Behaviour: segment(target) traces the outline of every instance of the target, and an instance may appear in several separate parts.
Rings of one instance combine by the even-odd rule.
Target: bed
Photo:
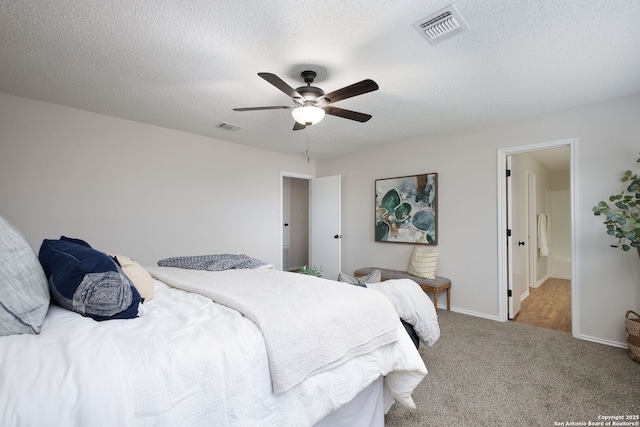
[[[134,293],[153,295],[138,306],[134,317],[100,321],[54,303],[28,311],[19,327],[26,327],[30,316],[40,309],[43,322],[30,331],[15,333],[8,329],[12,300],[5,294],[42,274],[30,259],[30,267],[0,289],[0,336],[0,425],[43,426],[176,426],[384,426],[384,414],[394,401],[412,408],[411,392],[427,373],[425,365],[399,319],[393,302],[382,292],[328,280],[266,268],[199,271],[169,267],[148,267],[150,288]],[[0,217],[2,278],[14,273],[23,258],[35,258],[35,253],[13,227]],[[248,303],[242,295],[256,292],[263,304]],[[357,345],[341,344],[344,336],[358,335]],[[428,339],[431,345],[438,338],[437,320]],[[124,274],[125,270],[118,264],[114,274]],[[310,293],[297,293],[298,288],[312,289]],[[40,291],[29,289],[30,300]],[[274,306],[281,297],[288,302]],[[275,282],[286,283],[279,291]]]

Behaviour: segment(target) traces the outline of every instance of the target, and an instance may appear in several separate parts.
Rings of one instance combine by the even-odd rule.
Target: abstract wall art
[[[426,174],[382,179],[375,180],[375,241],[433,245],[437,245],[437,173]]]

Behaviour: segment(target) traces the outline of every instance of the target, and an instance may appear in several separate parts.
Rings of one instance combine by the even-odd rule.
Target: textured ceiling
[[[448,5],[450,1],[414,0],[237,1],[189,0],[8,0],[0,2],[0,92],[16,95],[286,153],[299,154],[305,151],[308,138],[312,157],[321,158],[511,118],[526,116],[640,92],[640,0],[456,0],[455,5],[471,29],[433,47],[411,25]],[[328,92],[370,77],[380,85],[380,90],[337,102],[334,106],[370,114],[374,117],[365,124],[330,116],[306,130],[292,132],[293,120],[288,109],[236,113],[232,108],[290,104],[287,96],[256,75],[260,72],[274,72],[294,88],[303,84],[298,74],[307,67],[319,72],[315,84]],[[243,127],[232,133],[216,127],[224,121]]]

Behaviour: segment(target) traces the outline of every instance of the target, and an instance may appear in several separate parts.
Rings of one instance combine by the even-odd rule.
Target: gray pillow
[[[35,334],[39,333],[50,303],[48,284],[41,265],[33,249],[19,231],[0,215],[0,336],[28,333]]]
[[[363,287],[366,287],[366,284],[373,283],[377,283],[381,282],[381,272],[378,268],[366,276],[356,277],[345,274],[341,272],[339,274],[338,281],[347,283]]]

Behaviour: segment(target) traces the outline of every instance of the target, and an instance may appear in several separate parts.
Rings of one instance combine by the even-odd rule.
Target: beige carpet
[[[412,393],[418,409],[411,410],[395,404],[386,416],[385,423],[387,427],[462,426],[540,426],[579,425],[602,421],[602,416],[631,416],[640,414],[640,365],[629,358],[626,350],[573,338],[571,334],[510,322],[503,323],[441,310],[439,314],[441,337],[433,347],[420,346],[420,352],[430,373]],[[623,312],[620,324],[624,329]]]

